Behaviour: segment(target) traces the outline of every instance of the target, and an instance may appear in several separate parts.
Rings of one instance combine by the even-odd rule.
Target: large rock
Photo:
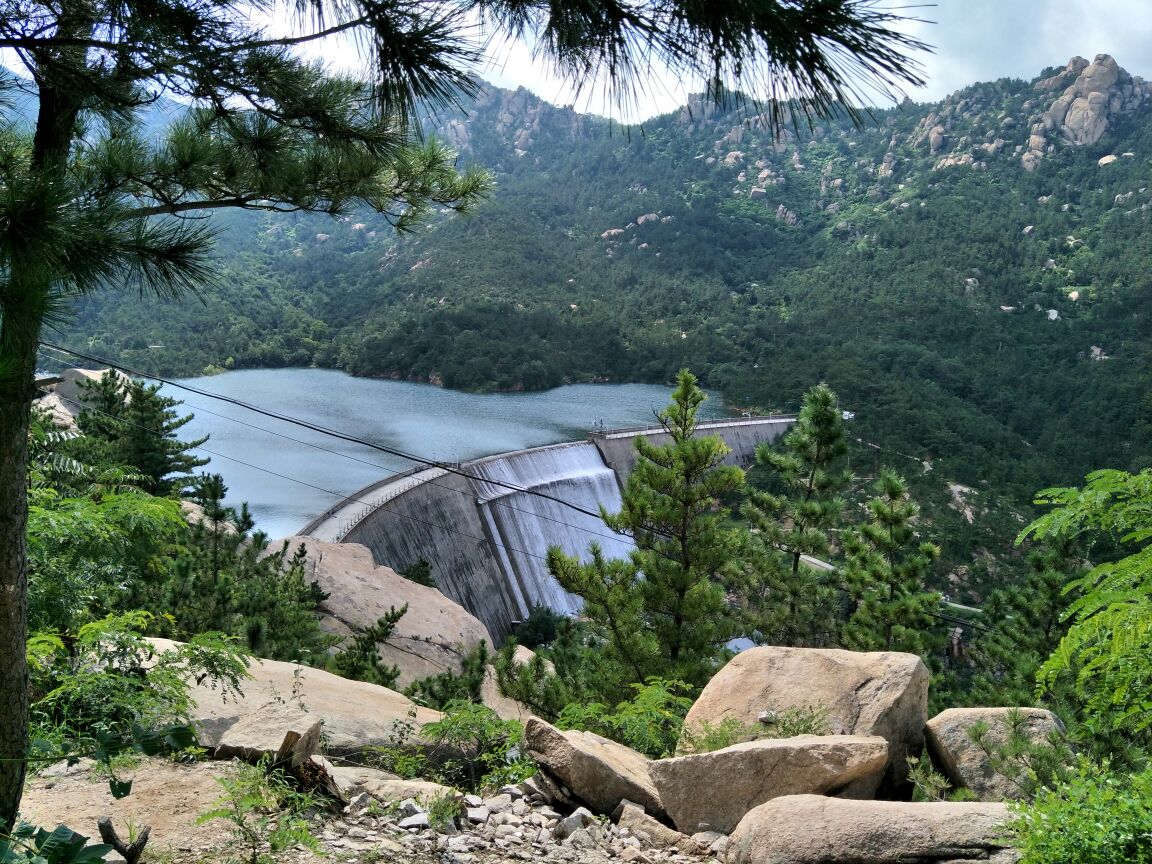
[[[649,775],[650,759],[625,746],[589,732],[571,730],[562,731],[538,718],[529,718],[525,728],[525,751],[543,768],[562,782],[574,795],[599,814],[611,814],[625,798],[640,805],[649,814],[659,818],[665,816],[658,793]]]
[[[204,684],[193,684],[189,692],[194,701],[193,718],[200,730],[199,743],[204,747],[216,748],[225,733],[244,718],[257,712],[270,703],[288,703],[323,721],[327,751],[334,754],[352,753],[370,745],[388,745],[394,743],[397,730],[409,724],[417,728],[440,717],[439,712],[417,706],[402,694],[376,685],[345,679],[327,672],[286,662],[256,659],[248,666],[251,678],[241,683],[242,697],[226,696]],[[161,639],[151,639],[158,651],[171,650],[175,643]]]
[[[683,854],[702,854],[705,850],[689,836],[673,830],[646,813],[642,807],[630,801],[624,800],[612,815],[620,829],[628,829],[632,835],[644,840],[653,847],[674,849]]]
[[[730,838],[727,854],[728,864],[958,864],[976,860],[990,864],[1012,864],[1018,857],[1001,838],[1001,826],[1009,816],[1006,806],[998,803],[913,803],[847,800],[811,795],[780,797],[749,811]]]
[[[323,722],[314,715],[295,704],[283,702],[271,702],[261,706],[239,720],[223,733],[216,748],[215,757],[219,759],[238,758],[245,761],[256,762],[265,757],[289,758],[294,766],[313,754],[319,745],[323,731]]]
[[[850,789],[853,796],[869,797],[881,780],[887,761],[887,743],[883,738],[858,736],[806,736],[749,742],[706,753],[652,761],[648,769],[667,814],[679,830],[690,835],[706,829],[729,834],[749,810],[775,797],[800,794],[836,794]]]
[[[436,589],[410,581],[389,568],[377,565],[368,547],[352,543],[330,543],[307,537],[294,536],[287,539],[291,551],[302,545],[306,548],[309,575],[329,596],[321,606],[321,627],[344,638],[372,626],[391,609],[407,604],[408,610],[398,623],[387,643],[378,647],[383,661],[400,669],[397,686],[403,687],[418,679],[447,671],[461,672],[463,656],[485,641],[491,647],[493,642],[484,624],[462,607]]]
[[[1016,782],[993,769],[987,752],[973,741],[970,732],[979,723],[987,728],[986,739],[992,747],[1004,745],[1011,735],[1013,714],[1018,715],[1017,727],[1032,743],[1043,744],[1064,732],[1063,724],[1051,711],[1035,708],[952,708],[941,712],[926,724],[926,741],[933,760],[953,784],[969,788],[981,801],[999,801],[1022,797],[1024,791]]]
[[[777,647],[757,647],[738,654],[712,678],[690,710],[685,721],[686,729],[695,734],[705,723],[716,726],[731,717],[753,730],[762,711],[810,707],[826,712],[829,734],[879,736],[888,741],[888,764],[878,793],[885,796],[901,794],[907,778],[906,756],[919,753],[923,745],[923,730],[927,715],[928,670],[917,655],[894,652],[862,653],[836,649],[812,649]]]

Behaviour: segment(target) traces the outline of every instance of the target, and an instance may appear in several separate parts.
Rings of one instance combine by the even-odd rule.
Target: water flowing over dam
[[[401,571],[421,560],[429,561],[438,588],[481,620],[499,642],[539,604],[569,615],[579,611],[580,600],[562,589],[546,568],[546,551],[553,546],[587,561],[591,544],[598,544],[608,558],[624,557],[633,546],[630,538],[614,534],[594,513],[620,510],[622,484],[635,461],[635,438],[643,436],[655,444],[666,443],[667,434],[659,427],[593,433],[587,441],[559,444],[496,455],[454,466],[423,468],[397,474],[362,489],[306,526],[300,533],[323,540],[360,543],[372,550],[375,561]],[[727,461],[744,465],[751,463],[757,444],[774,440],[792,425],[794,416],[701,422],[698,434],[720,435],[732,450]]]

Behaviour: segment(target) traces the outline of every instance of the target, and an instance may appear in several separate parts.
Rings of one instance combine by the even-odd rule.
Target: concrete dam
[[[448,467],[419,468],[396,474],[363,488],[310,523],[299,533],[327,541],[358,543],[370,548],[377,563],[401,571],[423,559],[429,562],[438,588],[481,620],[499,643],[539,604],[570,615],[579,611],[580,599],[563,590],[547,570],[545,558],[548,548],[556,545],[566,553],[587,560],[591,543],[598,543],[607,558],[625,557],[633,546],[630,538],[614,534],[601,520],[561,502],[598,514],[601,505],[611,512],[620,510],[622,485],[636,460],[635,439],[642,436],[655,445],[668,442],[668,434],[659,426],[592,433],[586,441],[557,444],[496,455]],[[720,436],[731,449],[727,462],[748,466],[753,460],[757,444],[775,440],[794,423],[793,415],[704,421],[698,425],[698,434]]]

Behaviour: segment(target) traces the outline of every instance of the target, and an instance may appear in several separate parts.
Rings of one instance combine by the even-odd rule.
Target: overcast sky
[[[1031,79],[1047,66],[1062,66],[1075,54],[1091,59],[1098,53],[1110,53],[1130,73],[1152,80],[1152,0],[940,0],[933,6],[907,7],[902,0],[888,0],[889,9],[905,6],[904,14],[924,19],[923,23],[908,23],[907,31],[935,47],[935,54],[918,55],[928,82],[924,88],[907,92],[916,101],[934,101],[970,83],[1008,77]],[[541,64],[533,63],[529,49],[517,46],[498,49],[499,66],[494,62],[480,70],[483,77],[504,87],[524,86],[549,101],[633,121],[669,111],[683,104],[686,93],[701,90],[698,84],[683,87],[671,79],[657,80],[637,105],[616,109],[598,92],[586,93],[575,99]]]

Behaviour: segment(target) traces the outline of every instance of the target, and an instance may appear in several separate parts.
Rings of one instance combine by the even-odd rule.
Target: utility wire
[[[354,443],[426,466],[438,468],[465,478],[522,493],[551,500],[556,503],[597,519],[601,519],[601,514],[567,501],[559,497],[506,482],[477,476],[446,463],[428,459],[391,447],[362,439],[306,421],[256,406],[235,398],[214,393],[151,374],[118,363],[41,340],[41,345],[85,360],[121,370],[133,376],[158,381],[168,386],[235,405],[261,415],[327,435],[336,439]]]
[[[302,445],[307,446],[328,454],[342,457],[377,469],[387,474],[398,475],[400,471],[356,456],[352,454],[339,451],[283,433],[189,403],[185,403],[196,411],[213,416]],[[615,542],[621,542],[621,538],[629,535],[621,533],[611,535],[583,526],[578,526],[558,518],[525,509],[499,499],[493,499],[487,502],[491,506],[498,506],[508,510],[513,510],[528,515],[597,537]],[[313,485],[304,481],[225,455],[202,446],[197,448],[203,452],[236,462],[255,469],[308,486]],[[532,489],[522,489],[522,493],[546,498],[563,503],[567,506],[582,513],[592,513],[583,508],[563,501],[557,497],[545,494]],[[340,506],[346,503],[369,503],[349,495],[313,486],[311,487],[331,494],[341,499]],[[473,497],[468,491],[451,487],[437,482],[433,479],[423,481],[425,483],[467,497]],[[204,391],[204,395],[229,401],[228,397],[219,396]],[[45,343],[40,343],[45,347],[58,351],[63,350],[70,354],[66,349],[58,349]],[[78,408],[92,410],[81,404],[73,402]],[[497,482],[477,477],[478,482]],[[52,357],[59,362],[67,362],[60,357]],[[595,513],[596,520],[600,520],[600,513]],[[140,373],[139,377],[154,377]],[[464,476],[474,477],[474,475],[464,474]],[[440,463],[435,463],[440,467]]]
[[[498,541],[474,535],[461,530],[397,511],[387,506],[388,502],[378,504],[351,496],[347,496],[308,482],[204,447],[198,449],[210,454],[288,481],[294,482],[312,489],[337,496],[346,501],[364,504],[378,510],[383,510],[387,513],[480,542],[489,542],[502,549],[545,561],[546,556],[509,546]],[[123,422],[123,419],[98,409],[81,405],[73,400],[62,400],[91,412]],[[152,430],[139,424],[128,424],[148,432]],[[569,526],[579,530],[579,526]]]
[[[225,396],[134,369],[128,366],[48,342],[40,341],[41,346],[126,372],[138,378],[147,378],[165,385],[221,401],[287,423],[343,441],[347,441],[420,464],[428,468],[438,468],[458,476],[539,498],[547,499],[562,506],[599,520],[599,512],[577,505],[551,494],[499,480],[474,475],[447,462],[439,462],[401,450],[330,429],[324,426],[259,407],[231,396]]]
[[[523,493],[551,500],[577,511],[597,518],[601,515],[548,494],[506,483],[476,476],[450,466],[340,433],[312,423],[257,407],[240,400],[181,384],[97,357],[42,341],[43,347],[118,369],[138,377],[159,381],[167,385],[236,405],[259,414],[353,443],[358,444],[432,467],[440,468],[473,480],[490,483]],[[543,561],[548,560],[545,556],[512,547],[495,540],[470,534],[452,527],[411,516],[388,507],[388,502],[376,503],[340,493],[276,471],[200,446],[201,451],[342,499],[342,503],[353,502],[453,534],[482,542],[489,542],[496,547]],[[191,406],[206,413],[334,455],[342,456],[392,474],[400,472],[369,461],[212,411]],[[585,533],[618,541],[624,534],[613,536],[604,534],[494,500],[487,503],[526,513]],[[926,611],[932,618],[990,633],[991,629],[963,619]],[[77,406],[109,417],[113,415],[67,400]],[[427,481],[432,485],[465,495],[464,491]],[[131,424],[146,431],[154,431],[137,424]],[[884,449],[871,444],[874,449]]]

